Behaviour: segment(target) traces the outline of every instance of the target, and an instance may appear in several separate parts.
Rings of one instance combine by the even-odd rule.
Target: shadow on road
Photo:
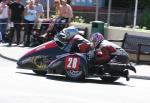
[[[46,75],[39,75],[32,73],[27,73],[21,72],[17,72],[15,73],[22,74],[34,76],[42,77],[46,77]]]
[[[130,78],[138,79],[149,80],[150,80],[150,76],[141,76],[135,75],[131,75]]]
[[[43,75],[39,75],[32,73],[17,72],[15,73],[26,75],[36,76],[41,77],[46,77],[46,79],[54,80],[59,81],[65,82],[78,83],[85,83],[98,84],[111,85],[126,86],[133,87],[135,86],[130,86],[127,84],[125,84],[121,82],[116,82],[118,81],[114,82],[105,82],[98,78],[98,79],[91,78],[87,78],[83,80],[77,81],[70,80],[68,79],[63,75],[59,75],[55,74],[57,75],[53,74]]]
[[[58,75],[60,76],[54,75],[48,75],[46,76],[47,78],[48,79],[60,81],[66,82],[79,83],[90,83],[94,84],[92,83],[96,84],[100,84],[113,85],[126,86],[127,86],[127,85],[120,82],[115,82],[111,83],[105,82],[99,79],[100,80],[95,79],[87,78],[83,80],[77,81],[73,80],[75,81],[67,79],[65,76],[62,76]]]

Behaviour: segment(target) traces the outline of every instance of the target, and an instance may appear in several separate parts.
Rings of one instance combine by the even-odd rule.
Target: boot
[[[130,80],[129,75],[129,74],[128,70],[124,70],[122,76],[125,77],[128,82]]]

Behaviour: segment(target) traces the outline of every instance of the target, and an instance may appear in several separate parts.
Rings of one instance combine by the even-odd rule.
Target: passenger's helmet
[[[60,41],[65,42],[66,42],[76,35],[80,33],[79,32],[78,29],[73,26],[70,27],[66,28],[64,28],[59,34],[58,32],[57,37]]]
[[[102,34],[97,32],[98,33],[91,34],[90,41],[92,41],[94,45],[94,47],[97,47],[104,39],[103,35]]]

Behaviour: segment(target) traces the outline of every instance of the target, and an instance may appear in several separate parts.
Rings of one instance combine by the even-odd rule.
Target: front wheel
[[[85,77],[85,73],[83,68],[81,67],[79,70],[69,69],[65,71],[66,76],[68,79],[75,80],[83,80]]]
[[[47,71],[38,70],[34,70],[32,71],[38,75],[46,75],[47,73]]]

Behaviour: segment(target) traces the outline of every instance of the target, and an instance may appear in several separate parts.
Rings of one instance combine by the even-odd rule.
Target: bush
[[[150,29],[150,9],[148,9],[144,11],[143,16],[143,21],[142,25],[146,27],[148,28],[146,29]]]
[[[81,16],[76,16],[73,21],[73,22],[84,23],[85,21],[85,19]]]

